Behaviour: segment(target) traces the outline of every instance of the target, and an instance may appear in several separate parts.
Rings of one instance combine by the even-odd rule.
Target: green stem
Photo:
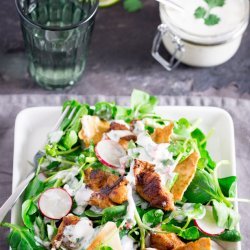
[[[57,153],[57,155],[64,155],[69,154],[79,149],[81,146],[80,145],[76,147],[66,151],[62,151]]]
[[[190,223],[191,222],[191,218],[188,218],[186,223],[185,224],[182,229],[186,229]]]

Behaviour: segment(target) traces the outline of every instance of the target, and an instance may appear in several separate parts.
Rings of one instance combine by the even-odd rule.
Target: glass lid
[[[232,39],[242,34],[245,30],[247,26],[249,17],[249,0],[175,0],[179,5],[183,7],[183,10],[176,9],[168,5],[160,4],[160,15],[162,22],[168,25],[174,33],[184,40],[194,43],[205,44],[219,44]]]

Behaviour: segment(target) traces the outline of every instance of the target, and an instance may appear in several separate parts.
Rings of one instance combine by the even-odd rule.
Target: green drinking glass
[[[64,89],[73,85],[78,81],[84,71],[87,57],[88,48],[92,31],[94,26],[95,17],[98,7],[98,0],[16,0],[16,5],[20,16],[21,24],[25,46],[29,61],[28,68],[31,77],[41,86],[49,90],[60,89]]]

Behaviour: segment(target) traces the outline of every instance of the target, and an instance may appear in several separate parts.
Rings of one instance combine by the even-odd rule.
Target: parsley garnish
[[[225,0],[203,0],[207,3],[208,7],[209,8],[205,8],[201,6],[200,6],[196,9],[194,15],[196,19],[203,19],[205,24],[209,26],[211,26],[215,25],[219,23],[221,19],[217,15],[213,14],[211,14],[211,10],[216,7],[223,7],[225,4]]]

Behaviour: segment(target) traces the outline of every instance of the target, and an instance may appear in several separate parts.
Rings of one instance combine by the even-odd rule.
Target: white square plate
[[[232,118],[227,112],[219,108],[207,107],[175,106],[162,106],[156,108],[156,113],[171,119],[177,119],[184,117],[192,121],[194,121],[201,117],[202,121],[200,128],[206,133],[213,128],[215,131],[208,143],[208,148],[213,158],[217,161],[224,160],[224,159],[229,160],[231,164],[228,166],[220,167],[218,175],[220,177],[225,177],[231,175],[236,175],[235,149],[234,136],[234,130]],[[37,107],[35,108],[29,108],[24,110],[19,113],[16,119],[15,129],[14,150],[13,180],[12,189],[15,190],[20,181],[25,178],[31,169],[31,167],[28,163],[28,161],[33,162],[33,158],[37,151],[41,149],[46,140],[46,136],[61,115],[61,107]],[[12,223],[21,224],[21,204],[19,201],[12,210]],[[230,250],[241,250],[241,243],[230,243],[229,245],[225,245],[225,249]],[[236,210],[238,210],[237,204],[235,204]]]

